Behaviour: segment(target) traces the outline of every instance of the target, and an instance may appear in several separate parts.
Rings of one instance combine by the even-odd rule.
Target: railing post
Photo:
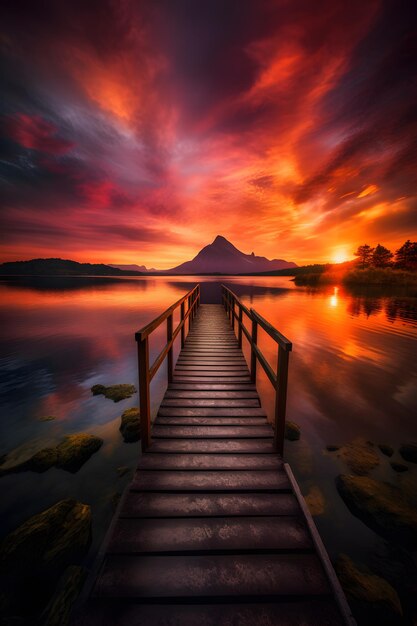
[[[191,306],[191,296],[189,296],[187,302],[188,300],[188,307],[187,311],[189,312],[188,319],[188,332],[190,332],[191,326],[191,314],[190,310]]]
[[[168,351],[167,356],[167,365],[168,383],[172,383],[173,373],[173,345]],[[173,333],[173,313],[167,319],[167,343],[171,341]]]
[[[151,441],[150,432],[150,385],[149,362],[149,346],[148,337],[138,341],[138,360],[139,382],[140,421],[141,427],[141,442],[142,450],[144,453],[150,445]]]
[[[232,320],[232,326],[233,332],[235,329],[235,301],[233,297],[232,302],[232,308],[231,312]]]
[[[257,345],[257,333],[258,323],[252,318],[251,339],[251,366],[250,370],[251,380],[252,383],[256,383],[256,365],[257,367],[256,353],[254,349],[254,345]]]
[[[287,397],[288,369],[289,359],[289,352],[279,346],[278,353],[277,379],[276,386],[275,411],[275,423],[274,446],[279,455],[283,455],[285,432],[286,403]]]
[[[184,302],[181,303],[180,314],[180,319],[182,324],[181,331],[181,349],[184,348],[185,342],[185,325],[184,320],[185,310],[185,306]]]
[[[243,313],[242,309],[240,305],[237,306],[239,306],[238,323],[238,342],[239,348],[242,348],[242,329],[243,317]]]

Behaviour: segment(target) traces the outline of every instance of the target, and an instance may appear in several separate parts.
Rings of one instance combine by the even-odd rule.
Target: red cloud
[[[19,113],[6,119],[6,133],[12,140],[26,148],[36,150],[45,153],[55,155],[59,155],[67,153],[75,144],[56,136],[58,131],[57,127],[39,116],[31,116],[21,113]]]

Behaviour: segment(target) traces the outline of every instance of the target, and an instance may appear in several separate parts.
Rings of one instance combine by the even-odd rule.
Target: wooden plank
[[[187,416],[192,417],[266,417],[266,414],[263,408],[259,407],[233,407],[235,408],[227,407],[220,408],[216,407],[193,407],[162,407],[159,409],[158,416],[169,417]]]
[[[231,427],[225,426],[171,426],[155,425],[152,431],[152,438],[224,438],[258,438],[273,437],[273,430],[269,424],[264,426],[235,426]]]
[[[194,376],[174,375],[173,382],[205,382],[212,383],[239,382],[251,382],[250,376],[239,377],[227,376],[226,375],[222,376],[197,376],[199,375]]]
[[[296,602],[290,602],[246,603],[216,603],[211,599],[209,604],[140,604],[123,599],[108,601],[91,599],[86,607],[85,614],[76,620],[78,626],[142,626],[232,626],[342,626],[343,622],[333,600],[321,595],[312,600],[300,599]]]
[[[274,451],[273,442],[272,438],[258,439],[200,439],[155,439],[146,453],[160,452],[173,453],[187,453],[191,454],[203,452],[212,454],[223,453],[247,453],[268,454]]]
[[[165,398],[161,404],[161,407],[198,407],[229,408],[254,407],[259,407],[260,403],[258,399],[245,398],[241,399],[217,398],[212,398],[198,399],[194,398],[190,399],[180,398]]]
[[[94,592],[95,597],[152,598],[157,599],[180,598],[197,600],[214,596],[220,598],[246,596],[247,600],[251,598],[274,599],[278,596],[310,596],[328,594],[330,589],[320,563],[315,555],[238,555],[216,556],[177,556],[176,558],[161,556],[148,557],[142,556],[108,555]]]
[[[167,425],[206,425],[210,426],[219,425],[229,426],[246,425],[260,425],[268,423],[265,417],[247,417],[249,416],[241,417],[178,417],[180,416],[162,417],[158,416],[153,423],[156,425],[160,424]]]
[[[296,497],[291,493],[280,492],[274,493],[225,493],[221,494],[215,493],[176,493],[136,492],[130,491],[124,501],[120,517],[156,518],[161,517],[211,517],[226,516],[230,517],[251,516],[255,518],[253,523],[257,522],[256,518],[262,516],[289,516],[299,515],[300,511]]]
[[[291,551],[311,551],[313,546],[309,533],[301,517],[284,516],[286,517],[261,517],[254,522],[253,517],[227,518],[229,517],[210,518],[138,519],[118,519],[108,549],[108,554],[154,554],[163,553],[167,554],[208,553],[258,552]]]
[[[252,383],[235,383],[203,383],[199,384],[189,383],[171,383],[168,387],[168,391],[173,390],[177,390],[184,391],[188,390],[197,391],[230,391],[228,390],[237,391],[252,391],[257,389]]]
[[[176,470],[180,469],[187,470],[202,470],[233,469],[240,470],[244,469],[261,470],[282,469],[283,463],[281,457],[275,454],[266,455],[248,454],[232,455],[234,454],[219,454],[215,455],[205,454],[167,454],[156,453],[152,454],[145,454],[139,459],[138,470]]]
[[[149,471],[137,471],[130,488],[134,491],[241,491],[281,491],[290,489],[290,484],[284,471],[261,470],[256,472],[243,470],[229,471],[223,470],[213,471],[209,470],[195,471]]]
[[[165,394],[164,398],[167,399],[181,398],[196,399],[210,398],[225,399],[242,399],[257,398],[259,397],[256,391],[248,391],[244,390],[240,391],[217,391],[207,390],[203,391],[190,389],[191,390],[176,390],[168,389]]]

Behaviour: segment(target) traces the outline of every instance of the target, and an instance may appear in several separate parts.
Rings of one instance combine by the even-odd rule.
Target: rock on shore
[[[122,434],[124,441],[129,443],[138,441],[140,438],[140,413],[138,408],[133,407],[124,411],[121,417],[121,424],[119,429]]]
[[[339,475],[336,480],[337,489],[351,512],[372,529],[383,536],[400,544],[410,547],[417,547],[417,512],[408,503],[402,491],[393,485],[362,476],[344,475]]]
[[[77,472],[82,466],[103,444],[103,440],[93,435],[85,433],[80,433],[76,434],[68,435],[55,447],[51,447],[43,448],[27,460],[16,465],[7,466],[7,457],[4,465],[0,469],[0,477],[7,474],[25,471],[32,471],[40,473],[44,472],[53,467],[59,468],[72,473]]]
[[[91,511],[89,506],[73,499],[66,499],[59,502],[41,513],[34,515],[7,536],[0,545],[0,575],[2,591],[2,612],[12,620],[22,615],[32,616],[42,611],[51,600],[57,585],[57,581],[68,567],[79,564],[87,552],[91,542]]]
[[[403,614],[401,603],[397,593],[393,587],[383,578],[372,573],[361,570],[354,564],[350,558],[345,555],[340,555],[336,563],[336,573],[354,611],[356,607],[359,613],[367,616],[367,623],[371,624],[396,624],[401,618]]]
[[[113,400],[114,402],[118,402],[124,399],[129,398],[136,392],[135,386],[130,384],[121,384],[109,386],[105,386],[100,384],[95,384],[91,389],[93,395],[103,395],[107,398]]]

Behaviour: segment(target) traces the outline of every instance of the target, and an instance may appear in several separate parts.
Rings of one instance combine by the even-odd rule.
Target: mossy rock
[[[135,386],[130,384],[120,384],[107,387],[103,385],[97,384],[91,388],[93,395],[103,395],[107,398],[112,400],[116,402],[129,398],[136,392]]]
[[[124,411],[121,417],[121,424],[119,429],[122,434],[124,441],[129,443],[138,441],[140,438],[140,414],[139,409],[133,407]]]
[[[79,433],[66,436],[54,449],[50,447],[42,449],[27,460],[16,465],[9,466],[3,469],[0,468],[0,477],[12,473],[18,473],[24,471],[31,471],[42,473],[46,471],[52,467],[56,467],[72,473],[77,472],[82,466],[103,444],[103,440],[93,435],[85,433]]]
[[[403,613],[401,603],[398,595],[394,588],[383,578],[373,573],[360,569],[354,564],[350,558],[345,555],[340,555],[336,563],[336,572],[343,588],[354,611],[357,609],[358,614],[364,616],[367,624],[398,624],[402,617]]]
[[[417,442],[411,442],[406,444],[402,444],[399,449],[399,451],[404,460],[409,461],[407,462],[417,463]]]
[[[60,578],[55,592],[41,616],[40,620],[43,626],[67,626],[70,622],[70,616],[72,608],[83,586],[87,573],[85,569],[79,566],[72,566],[68,567]]]
[[[52,421],[56,419],[56,416],[48,415],[44,416],[38,417],[39,421],[45,422]]]
[[[408,466],[402,463],[395,462],[391,462],[390,464],[393,470],[397,472],[398,473],[402,473],[409,470]]]
[[[373,469],[380,464],[380,459],[372,443],[362,438],[356,438],[355,440],[340,447],[335,451],[337,457],[344,461],[352,472],[358,475],[366,475]]]
[[[394,448],[391,446],[387,444],[378,444],[378,447],[380,450],[385,456],[392,457],[394,453]]]
[[[286,421],[285,428],[285,439],[289,440],[290,441],[295,441],[300,439],[301,431],[300,426],[298,425],[294,422],[290,421]]]
[[[33,614],[40,611],[49,601],[56,587],[56,582],[66,568],[72,565],[78,565],[85,556],[91,543],[91,511],[89,506],[72,499],[67,499],[59,502],[41,513],[34,515],[7,536],[0,545],[0,574],[3,592],[3,607],[5,615],[18,615],[22,612]]]
[[[373,530],[388,539],[408,547],[417,547],[417,511],[410,506],[404,496],[403,492],[398,488],[388,483],[375,480],[369,477],[349,475],[339,475],[336,480],[336,486],[341,496],[351,512]]]
[[[62,442],[56,447],[57,457],[56,467],[63,469],[72,473],[77,472],[81,467],[95,452],[99,450],[103,443],[102,439],[93,435],[85,433],[79,433],[66,436]]]

